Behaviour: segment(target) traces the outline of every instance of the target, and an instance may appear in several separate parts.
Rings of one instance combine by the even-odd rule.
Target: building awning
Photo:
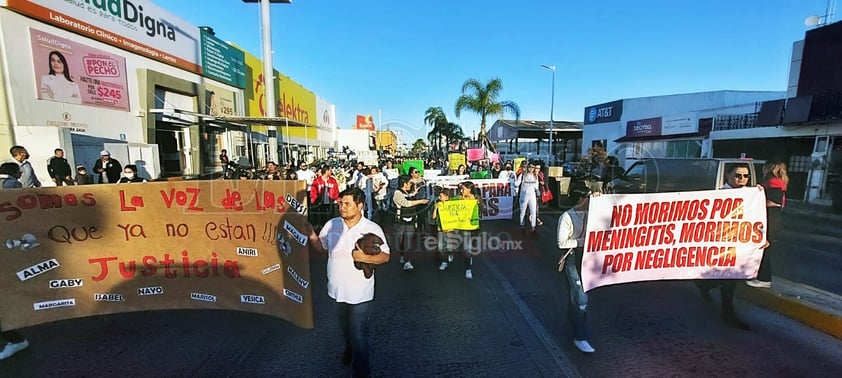
[[[667,140],[690,139],[702,139],[707,138],[709,133],[705,132],[698,132],[694,133],[690,133],[669,135],[645,136],[640,136],[632,137],[624,136],[613,141],[619,143],[630,142],[653,141]]]
[[[220,126],[232,126],[239,128],[254,126],[283,126],[306,127],[312,127],[330,131],[330,128],[326,126],[320,126],[306,123],[283,117],[264,117],[242,116],[215,116],[178,109],[163,108],[165,109],[152,109],[147,112],[154,114],[161,114],[176,119],[174,116],[179,114],[193,117],[198,120],[213,124]]]
[[[265,117],[243,116],[226,116],[222,117],[218,116],[214,119],[235,123],[239,123],[251,126],[257,125],[264,126],[283,126],[306,127],[311,127],[329,131],[331,130],[329,126],[322,126],[304,123],[296,120],[284,117]]]

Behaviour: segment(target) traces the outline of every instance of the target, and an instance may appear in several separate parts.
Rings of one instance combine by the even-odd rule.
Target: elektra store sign
[[[201,74],[200,45],[201,39],[199,29],[150,2],[143,0],[5,0],[6,7],[55,26],[170,65]]]

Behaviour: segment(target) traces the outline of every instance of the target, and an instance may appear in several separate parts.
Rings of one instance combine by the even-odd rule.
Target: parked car
[[[606,193],[650,193],[707,190],[713,190],[718,189],[726,183],[727,169],[734,164],[745,164],[749,167],[750,177],[748,186],[756,186],[759,180],[757,165],[763,163],[754,160],[736,159],[719,159],[711,158],[697,159],[675,158],[646,158],[638,161],[631,165],[620,178],[613,180],[606,184],[605,189]]]

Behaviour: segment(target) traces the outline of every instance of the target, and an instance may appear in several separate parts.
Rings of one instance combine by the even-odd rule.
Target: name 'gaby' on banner
[[[756,277],[766,240],[766,217],[765,194],[761,188],[754,187],[738,189],[667,193],[604,195],[591,198],[582,266],[583,287],[586,291],[597,287],[619,283],[671,279],[748,279]]]

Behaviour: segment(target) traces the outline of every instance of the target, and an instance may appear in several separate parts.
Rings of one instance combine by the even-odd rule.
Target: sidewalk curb
[[[842,315],[803,300],[797,296],[768,289],[753,288],[740,284],[737,290],[738,297],[779,313],[829,335],[842,339]],[[774,285],[778,285],[778,280],[774,280]]]

